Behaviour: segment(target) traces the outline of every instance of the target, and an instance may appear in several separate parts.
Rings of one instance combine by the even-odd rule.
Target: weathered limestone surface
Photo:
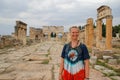
[[[23,44],[26,45],[26,41],[27,29],[27,24],[21,21],[16,21],[15,32],[15,36],[14,37],[18,40],[22,41]]]
[[[94,36],[93,23],[93,19],[92,18],[88,18],[87,21],[87,23],[85,29],[85,42],[89,49],[90,47],[90,50],[93,46],[93,40]]]
[[[45,42],[34,45],[27,47],[21,48],[16,50],[16,49],[7,50],[5,51],[4,49],[4,53],[0,54],[0,80],[58,80],[59,72],[60,57],[63,46],[63,43],[60,42],[48,41],[46,42]],[[90,75],[91,80],[110,80],[110,79],[103,76],[103,74],[91,68]],[[0,50],[1,53],[3,51],[1,50]]]
[[[110,17],[107,17],[106,22],[106,48],[107,50],[111,50],[112,48],[112,16],[108,16]]]
[[[46,39],[49,40],[51,39],[51,35],[55,35],[53,37],[56,39],[54,40],[59,40],[60,36],[63,38],[64,32],[64,27],[62,26],[43,26],[43,32],[45,39],[46,41]]]
[[[41,40],[43,37],[43,32],[41,28],[38,28],[30,27],[30,32],[29,30],[30,35],[30,39],[33,40]]]

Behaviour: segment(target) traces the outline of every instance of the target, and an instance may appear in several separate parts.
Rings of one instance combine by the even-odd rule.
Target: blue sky
[[[112,9],[113,19],[113,25],[117,25],[120,24],[120,4],[119,6],[120,0],[0,0],[0,34],[3,35],[10,35],[13,31],[14,33],[14,27],[16,24],[16,20],[19,20],[24,22],[28,24],[27,28],[29,33],[29,27],[43,28],[41,27],[44,26],[51,26],[49,25],[58,26],[63,26],[65,27],[65,31],[68,31],[68,28],[74,25],[78,26],[79,25],[85,25],[88,18],[93,18],[95,22],[97,16],[97,12],[96,9],[101,6],[103,5],[107,5]]]

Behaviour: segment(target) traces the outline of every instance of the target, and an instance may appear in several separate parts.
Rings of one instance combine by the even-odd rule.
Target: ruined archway
[[[51,32],[51,38],[56,38],[56,33],[55,32]]]
[[[45,33],[43,34],[45,39],[48,39],[48,33]]]
[[[38,35],[35,35],[35,40],[38,40]]]
[[[105,49],[110,50],[112,49],[112,20],[113,16],[112,18],[111,8],[105,5],[102,6],[97,9],[97,32],[96,36],[97,34],[96,39],[96,47],[100,48],[104,46],[102,45],[101,47],[102,33],[102,20],[105,19],[106,19],[106,36],[105,45]]]
[[[62,39],[63,35],[61,32],[59,33],[58,34],[58,38],[61,39]]]
[[[21,21],[16,21],[15,32],[15,36],[16,40],[18,40],[22,41],[23,44],[26,45],[26,41],[27,29],[27,24]]]

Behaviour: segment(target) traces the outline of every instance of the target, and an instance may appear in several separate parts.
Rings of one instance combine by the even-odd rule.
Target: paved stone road
[[[61,42],[52,42],[48,41],[50,42],[45,42],[37,44],[38,45],[33,45],[28,47],[24,47],[16,50],[17,49],[13,48],[5,50],[0,50],[0,80],[58,80],[59,67],[60,57],[61,52],[63,45]],[[104,75],[97,71],[93,69],[91,69],[91,71],[90,76],[91,80],[110,80],[109,78],[105,77],[104,76]]]

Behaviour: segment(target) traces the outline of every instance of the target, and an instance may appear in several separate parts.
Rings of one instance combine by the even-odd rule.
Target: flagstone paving
[[[60,59],[61,52],[63,47],[63,43],[59,42],[48,41],[48,42],[39,43],[35,45],[25,47],[17,49],[13,48],[4,50],[0,50],[0,80],[58,80],[59,67]],[[90,80],[111,80],[110,78],[106,77],[101,73],[98,71],[91,68],[90,71]]]

